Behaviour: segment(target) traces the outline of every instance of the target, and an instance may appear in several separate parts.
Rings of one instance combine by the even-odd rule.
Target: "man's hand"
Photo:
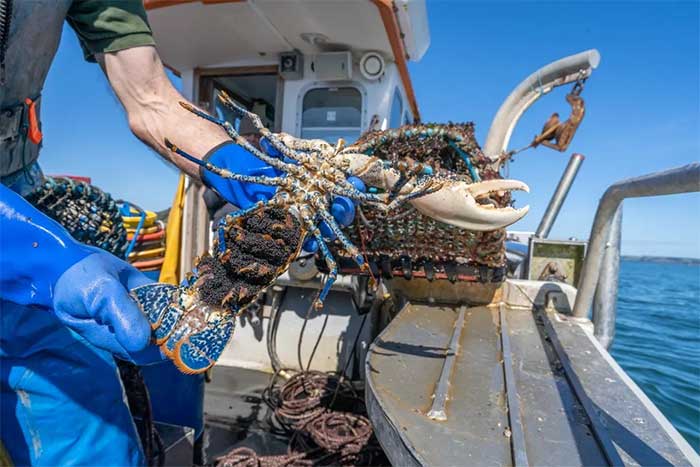
[[[60,276],[55,285],[53,296],[53,308],[56,315],[63,323],[95,346],[107,350],[123,359],[133,360],[131,353],[142,351],[149,344],[151,331],[150,325],[144,315],[129,295],[129,290],[153,282],[130,265],[107,253],[97,251],[72,265]]]
[[[165,73],[162,63],[155,48],[151,46],[142,46],[96,56],[106,75],[115,93],[126,111],[130,128],[136,136],[166,159],[191,176],[199,179],[199,170],[197,165],[173,154],[164,144],[165,137],[176,141],[179,147],[200,159],[216,147],[230,139],[221,128],[196,116],[179,105],[180,101],[187,101],[173,86]]]
[[[276,193],[276,187],[267,185],[243,182],[223,178],[201,167],[200,176],[204,184],[217,193],[220,197],[240,209],[245,209],[260,201],[267,201]],[[259,159],[240,146],[232,142],[228,142],[216,148],[203,159],[220,168],[225,169],[237,174],[253,176],[276,177],[284,174]]]

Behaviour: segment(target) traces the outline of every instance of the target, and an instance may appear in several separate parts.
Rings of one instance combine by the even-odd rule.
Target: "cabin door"
[[[282,104],[280,78],[278,74],[277,66],[265,66],[263,67],[244,67],[198,70],[199,80],[199,91],[198,100],[201,106],[205,108],[210,112],[234,124],[240,134],[253,140],[257,140],[258,135],[251,123],[246,119],[241,121],[232,112],[219,102],[218,97],[219,92],[224,91],[244,107],[259,116],[265,126],[277,133],[281,127]]]

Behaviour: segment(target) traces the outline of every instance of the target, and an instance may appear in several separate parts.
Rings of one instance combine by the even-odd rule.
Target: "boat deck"
[[[540,308],[512,308],[506,305],[486,307],[440,307],[408,303],[373,344],[366,362],[368,410],[381,444],[394,465],[699,465],[698,456],[658,410],[597,342],[579,323],[556,313],[547,313]]]
[[[238,447],[246,446],[261,454],[268,455],[286,454],[287,449],[287,440],[267,432],[264,420],[268,408],[262,399],[262,393],[268,384],[270,375],[259,371],[220,366],[213,369],[211,382],[206,385],[205,402],[205,424],[204,459],[207,464],[215,463],[217,458]]]

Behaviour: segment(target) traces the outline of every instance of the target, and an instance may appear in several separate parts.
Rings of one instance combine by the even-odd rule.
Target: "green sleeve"
[[[67,21],[74,30],[79,38],[86,60],[95,62],[94,54],[112,52],[139,46],[155,44],[143,5],[142,0],[74,0],[67,15]]]

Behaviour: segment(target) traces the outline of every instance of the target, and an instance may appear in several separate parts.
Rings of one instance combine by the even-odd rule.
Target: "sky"
[[[427,0],[432,46],[420,62],[410,64],[411,76],[424,122],[474,121],[478,141],[483,144],[493,116],[512,89],[537,68],[565,56],[593,48],[601,52],[601,63],[584,88],[587,114],[566,154],[542,147],[519,154],[511,165],[509,177],[527,182],[532,193],[516,195],[516,206],[531,205],[530,213],[510,229],[535,230],[572,152],[582,153],[586,158],[549,237],[587,239],[599,198],[609,185],[621,179],[688,164],[700,160],[700,81],[699,44],[700,2],[488,2]],[[73,31],[65,27],[62,42],[43,91],[42,112],[44,146],[40,162],[46,174],[72,174],[92,177],[92,182],[117,198],[127,199],[151,210],[164,209],[171,203],[178,175],[130,133],[123,113],[99,66],[85,62]],[[624,201],[622,253],[632,255],[685,256],[700,258],[700,193]],[[540,99],[523,117],[512,135],[511,148],[527,145],[553,111],[568,117],[569,109],[564,100],[568,88],[560,88]]]

